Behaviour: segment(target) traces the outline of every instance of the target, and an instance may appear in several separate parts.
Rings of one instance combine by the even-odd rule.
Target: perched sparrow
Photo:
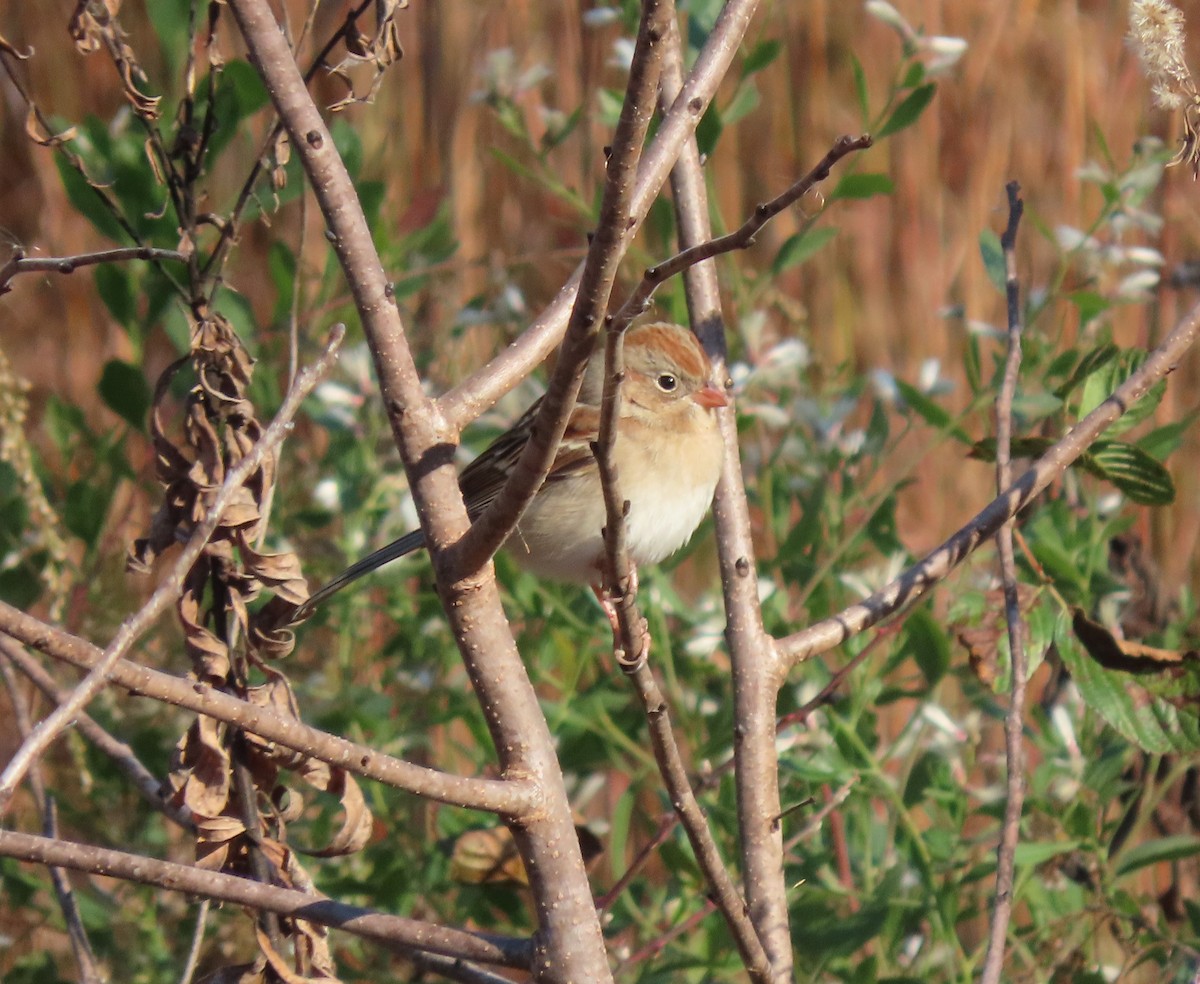
[[[631,329],[625,339],[626,376],[622,385],[614,453],[622,495],[628,500],[627,543],[634,565],[658,563],[684,545],[707,513],[719,477],[723,447],[714,409],[729,404],[724,391],[713,384],[711,363],[694,335],[685,327],[657,322]],[[589,362],[574,409],[549,474],[504,546],[521,566],[538,575],[563,581],[599,585],[605,548],[601,532],[607,521],[598,468],[590,445],[598,438],[603,377],[603,351],[599,351]],[[530,436],[540,400],[463,471],[459,480],[469,517],[474,521],[500,493]],[[305,618],[320,602],[372,570],[425,545],[423,531],[415,530],[360,560],[311,596],[296,612],[296,621]]]

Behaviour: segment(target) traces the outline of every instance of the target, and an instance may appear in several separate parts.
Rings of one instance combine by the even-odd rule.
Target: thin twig
[[[99,984],[103,979],[83,923],[70,881],[62,867],[51,866],[48,870],[65,925],[82,984]],[[11,660],[0,658],[0,672],[9,695],[18,733],[24,740],[33,729],[27,700],[20,691]],[[45,787],[40,767],[35,764],[28,776],[31,790],[42,819],[43,834],[50,838],[58,838],[57,811],[55,801]]]
[[[1007,800],[998,848],[995,901],[991,919],[988,948],[979,984],[999,984],[1003,969],[1007,934],[1013,903],[1015,852],[1018,844],[1025,789],[1025,772],[1023,735],[1027,666],[1024,625],[1020,609],[1013,540],[1014,517],[1003,524],[996,535],[1010,649],[1010,703],[1005,720],[1007,775]],[[1011,451],[1013,403],[1019,376],[1022,327],[1019,283],[1016,270],[1015,243],[1023,208],[1018,182],[1012,181],[1006,187],[1009,206],[1008,225],[1001,239],[1005,259],[1008,330],[1008,348],[1003,381],[996,405],[996,474],[998,492],[1011,483]]]
[[[1078,423],[1000,495],[946,541],[879,591],[837,614],[776,642],[783,673],[798,663],[831,648],[914,602],[947,576],[959,564],[1059,476],[1117,419],[1178,366],[1178,362],[1200,335],[1200,304],[1189,311],[1136,371],[1099,406]]]
[[[772,969],[763,946],[749,917],[745,902],[738,891],[721,856],[706,819],[693,791],[672,728],[667,703],[655,679],[647,659],[639,659],[627,673],[633,679],[647,718],[654,755],[674,808],[688,838],[699,866],[708,884],[710,896],[728,925],[751,980],[763,984],[773,980]]]
[[[186,262],[187,257],[180,251],[141,246],[112,249],[63,257],[27,257],[21,248],[14,249],[9,259],[0,269],[0,296],[12,290],[10,285],[15,276],[23,273],[40,272],[73,273],[78,268],[97,264],[135,260]]]
[[[747,248],[754,244],[756,235],[767,222],[797,202],[814,187],[829,176],[832,166],[849,154],[872,147],[873,138],[865,133],[857,137],[845,135],[838,138],[822,159],[814,168],[777,197],[756,206],[752,215],[736,230],[723,236],[689,246],[667,260],[646,270],[638,286],[613,317],[618,326],[627,325],[644,311],[657,287],[672,277],[697,264],[725,253]]]
[[[162,795],[162,782],[139,760],[131,747],[111,735],[86,713],[80,713],[76,720],[76,729],[101,752],[109,757],[134,785],[143,798],[157,810],[188,831],[194,829],[191,813],[186,807],[174,805]],[[66,700],[66,695],[50,674],[11,637],[0,633],[0,653],[22,673],[56,706]]]
[[[292,420],[303,401],[332,365],[345,333],[344,326],[335,324],[321,357],[303,372],[285,398],[277,414],[260,439],[229,473],[215,496],[203,521],[198,524],[168,575],[140,610],[124,621],[106,650],[103,659],[57,708],[41,722],[18,750],[0,776],[0,816],[6,812],[14,791],[27,770],[106,684],[109,672],[135,642],[153,623],[161,612],[177,598],[185,577],[204,549],[220,521],[222,514],[243,485],[258,469],[264,459],[292,428]]]
[[[166,862],[131,853],[0,829],[0,856],[113,877],[158,888],[190,893],[337,928],[401,951],[416,949],[507,967],[529,968],[532,950],[529,940],[446,927],[430,922],[391,915],[313,895],[308,892],[258,883],[242,877],[176,863]]]
[[[185,964],[180,976],[178,984],[191,984],[193,978],[197,969],[211,905],[210,899],[202,898],[199,904],[191,942]]]

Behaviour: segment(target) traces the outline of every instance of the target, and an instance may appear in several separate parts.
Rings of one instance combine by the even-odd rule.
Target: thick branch
[[[4,813],[18,784],[27,770],[105,685],[108,673],[165,608],[178,598],[185,577],[206,546],[225,510],[243,485],[261,466],[265,458],[291,429],[291,422],[303,400],[330,368],[344,335],[344,327],[336,324],[321,358],[298,377],[273,420],[260,439],[227,475],[202,522],[197,525],[167,576],[140,610],[124,621],[98,663],[65,701],[41,722],[12,758],[0,778],[0,816]]]
[[[121,659],[111,668],[110,682],[134,694],[169,703],[221,721],[345,770],[436,801],[516,817],[539,808],[540,798],[533,782],[459,777],[409,763],[249,703],[197,681],[176,677]],[[0,631],[45,654],[85,670],[93,669],[104,658],[100,650],[88,642],[0,602]]]
[[[776,642],[784,672],[796,663],[839,645],[847,639],[912,603],[944,578],[980,545],[1067,469],[1112,424],[1158,382],[1174,370],[1183,355],[1200,334],[1200,305],[1190,310],[1134,374],[1042,456],[1019,479],[949,539],[883,589],[837,614]]]
[[[452,458],[457,428],[448,425],[438,407],[425,396],[391,292],[351,180],[265,0],[229,0],[243,37],[310,181],[370,345],[384,401],[436,571],[442,603],[488,725],[504,777],[527,779],[541,791],[541,809],[513,824],[514,837],[528,871],[539,920],[534,975],[538,981],[611,981],[607,957],[552,739],[504,615],[490,563],[470,577],[456,578],[444,548],[464,536],[469,525]]]
[[[224,901],[332,927],[401,951],[413,949],[508,967],[529,968],[532,948],[528,941],[464,931],[379,912],[236,876],[113,850],[0,829],[0,856],[87,872]]]

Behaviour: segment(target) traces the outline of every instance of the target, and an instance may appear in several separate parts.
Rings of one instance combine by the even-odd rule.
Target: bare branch
[[[406,762],[373,749],[321,731],[299,721],[239,699],[202,683],[177,677],[122,659],[111,668],[110,682],[134,694],[176,705],[237,727],[304,754],[363,776],[437,801],[518,818],[540,804],[537,787],[531,781],[464,778]],[[0,630],[29,646],[72,665],[89,670],[100,664],[104,654],[92,644],[0,602]]]
[[[265,457],[286,435],[302,402],[332,365],[344,335],[344,325],[335,325],[321,357],[300,375],[262,437],[229,473],[215,496],[204,520],[197,526],[168,575],[141,609],[123,622],[100,661],[64,702],[38,724],[31,736],[23,742],[0,776],[0,816],[5,813],[16,787],[29,767],[72,722],[75,717],[104,686],[110,671],[134,643],[153,623],[161,612],[178,597],[183,581],[219,523],[222,515],[241,487],[258,469]]]
[[[21,248],[14,249],[9,259],[0,269],[0,296],[11,290],[11,281],[19,274],[33,272],[52,272],[69,274],[81,267],[105,263],[138,260],[187,262],[187,257],[179,251],[140,246],[113,249],[62,257],[27,257]]]
[[[756,235],[767,222],[797,202],[820,182],[828,178],[832,166],[849,154],[872,146],[873,138],[867,133],[857,137],[841,136],[816,166],[807,174],[774,199],[756,206],[754,212],[737,230],[717,238],[698,241],[664,262],[646,270],[641,282],[614,317],[617,326],[627,325],[644,311],[657,287],[674,276],[703,261],[732,251],[745,249],[754,244]]]
[[[745,903],[733,882],[716,845],[704,814],[693,791],[672,729],[667,702],[657,683],[647,660],[641,659],[627,673],[633,680],[647,717],[655,758],[677,815],[685,830],[697,861],[708,883],[712,900],[727,922],[751,979],[764,984],[775,979],[766,954],[748,914]]]
[[[161,796],[162,781],[154,776],[136,756],[130,746],[113,737],[86,713],[80,713],[76,719],[75,726],[85,738],[111,759],[133,784],[143,798],[155,808],[186,829],[194,828],[190,813],[186,808],[177,808]],[[8,636],[0,633],[0,653],[28,678],[55,705],[61,704],[67,697],[47,671]]]
[[[981,984],[999,984],[1003,970],[1007,932],[1013,905],[1015,854],[1018,843],[1025,790],[1024,715],[1027,669],[1024,622],[1020,610],[1013,541],[1014,518],[1009,518],[996,534],[1010,648],[1010,703],[1005,720],[1007,776],[1007,798],[998,849],[995,900],[991,921],[987,953],[980,979]],[[1001,491],[1011,483],[1012,412],[1022,354],[1021,345],[1022,328],[1019,283],[1016,270],[1015,243],[1023,208],[1018,182],[1007,184],[1009,211],[1007,228],[1001,238],[1005,258],[1008,331],[1008,348],[1003,380],[996,404],[996,462],[997,490]]]
[[[503,612],[491,565],[468,577],[457,577],[445,546],[460,539],[469,527],[453,461],[456,431],[424,393],[401,321],[353,184],[265,0],[229,0],[250,53],[306,171],[368,339],[393,433],[402,457],[436,573],[442,604],[487,722],[503,775],[534,783],[541,796],[538,809],[522,816],[511,828],[530,877],[539,926],[534,970],[537,979],[610,981],[611,972],[552,738]]]
[[[1172,372],[1185,351],[1193,345],[1200,334],[1200,304],[1185,315],[1147,359],[1109,398],[1084,418],[998,497],[941,545],[883,589],[837,614],[776,642],[784,671],[805,659],[835,647],[857,633],[909,605],[944,578],[980,545],[1067,469],[1114,422],[1138,401],[1152,386]]]
[[[792,961],[784,872],[778,764],[775,748],[778,685],[772,669],[776,662],[771,638],[764,630],[758,598],[750,520],[739,456],[735,410],[732,406],[718,411],[726,452],[714,503],[715,527],[727,622],[725,634],[730,654],[738,735],[734,745],[743,885],[750,918],[769,960],[775,981],[790,981]],[[698,148],[693,137],[686,142],[671,179],[683,248],[711,240],[708,206]],[[715,264],[709,260],[684,268],[688,307],[700,337],[718,357],[718,372],[723,368],[726,352]],[[683,66],[677,39],[667,63],[663,99],[678,105],[685,95],[676,95]]]
[[[0,856],[87,872],[242,905],[335,928],[402,952],[414,949],[501,966],[528,969],[533,948],[527,940],[461,930],[387,914],[294,890],[255,882],[242,877],[113,850],[0,829]]]
[[[49,874],[64,922],[82,984],[99,984],[103,980],[87,935],[71,885],[62,867],[50,866]],[[24,740],[32,730],[28,702],[21,692],[11,661],[0,657],[0,674],[8,691],[18,733]],[[55,800],[46,790],[39,765],[35,763],[28,776],[36,806],[41,815],[44,836],[51,838],[58,838],[57,810]]]

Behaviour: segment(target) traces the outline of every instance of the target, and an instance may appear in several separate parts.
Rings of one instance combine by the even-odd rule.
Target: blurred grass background
[[[962,321],[943,314],[956,305],[968,320],[1001,324],[1003,300],[987,279],[977,250],[980,231],[1004,224],[1004,182],[1020,181],[1030,217],[1020,241],[1019,266],[1026,292],[1047,282],[1058,250],[1039,233],[1063,224],[1083,227],[1100,206],[1100,191],[1077,180],[1076,170],[1110,150],[1119,166],[1128,160],[1135,139],[1152,132],[1173,147],[1180,127],[1169,114],[1150,110],[1146,83],[1125,43],[1126,4],[1114,2],[925,2],[898,3],[901,13],[927,33],[962,37],[970,47],[916,125],[866,153],[858,167],[893,178],[893,195],[837,204],[823,220],[840,234],[808,262],[767,282],[771,259],[799,220],[789,215],[770,225],[750,252],[723,260],[726,283],[754,285],[753,302],[766,313],[765,329],[734,352],[751,356],[781,337],[802,337],[823,365],[859,373],[881,368],[912,380],[925,359],[939,359],[945,379],[961,373]],[[579,257],[581,221],[562,201],[509,169],[492,151],[513,141],[481,99],[492,53],[507,48],[515,76],[545,66],[546,80],[514,95],[532,133],[545,126],[542,109],[584,109],[584,123],[548,158],[559,178],[590,202],[597,187],[606,132],[596,107],[599,87],[621,85],[622,72],[611,64],[619,24],[585,25],[586,3],[417,3],[399,18],[405,59],[387,75],[376,105],[345,112],[364,148],[363,175],[386,182],[385,221],[400,231],[419,229],[440,209],[447,209],[457,250],[427,286],[405,300],[407,322],[439,388],[475,368],[521,325],[474,325],[451,348],[441,343],[472,298],[486,309],[500,292],[515,287],[531,312],[547,302]],[[748,40],[778,39],[783,55],[755,79],[762,99],[741,124],[725,130],[708,165],[718,215],[730,227],[805,171],[839,134],[861,131],[851,57],[863,64],[874,110],[887,91],[901,47],[897,35],[854,3],[763,3]],[[107,358],[128,354],[125,333],[109,319],[84,275],[24,280],[1,303],[4,351],[32,386],[35,409],[53,391],[103,411],[95,395],[96,379]],[[24,108],[10,89],[0,125],[0,222],[10,239],[49,255],[104,246],[73,218],[48,152],[24,139]],[[37,53],[26,66],[42,109],[66,120],[113,113],[121,99],[107,61],[74,55],[65,32],[68,9],[13,5],[4,13],[4,35]],[[902,498],[902,534],[916,552],[935,544],[988,494],[991,470],[946,456],[928,461]],[[1179,467],[1177,508],[1156,511],[1143,529],[1170,585],[1194,579],[1200,487],[1190,469]],[[1185,169],[1172,169],[1164,186],[1162,248],[1170,268],[1196,255],[1199,191]],[[276,300],[263,271],[267,244],[297,222],[295,208],[280,214],[269,232],[251,228],[241,238],[236,283],[265,321]],[[1193,302],[1194,291],[1162,288],[1153,307],[1117,312],[1116,341],[1149,345]],[[1162,423],[1195,406],[1196,357],[1178,371],[1158,416]],[[121,12],[153,79],[155,45],[139,45],[141,5]],[[234,192],[242,176],[231,172],[211,176],[214,208]],[[1078,317],[1068,308],[1054,313],[1065,346],[1073,340]],[[725,314],[736,331],[742,297],[729,297]],[[308,261],[321,264],[322,242],[310,235]],[[343,94],[336,81],[320,86],[328,102]],[[318,18],[318,32],[342,8],[335,4]],[[226,22],[225,52],[239,52]],[[624,274],[636,278],[641,266],[630,260]],[[302,7],[292,3],[293,24],[302,22]],[[1193,437],[1179,462],[1197,452]]]

